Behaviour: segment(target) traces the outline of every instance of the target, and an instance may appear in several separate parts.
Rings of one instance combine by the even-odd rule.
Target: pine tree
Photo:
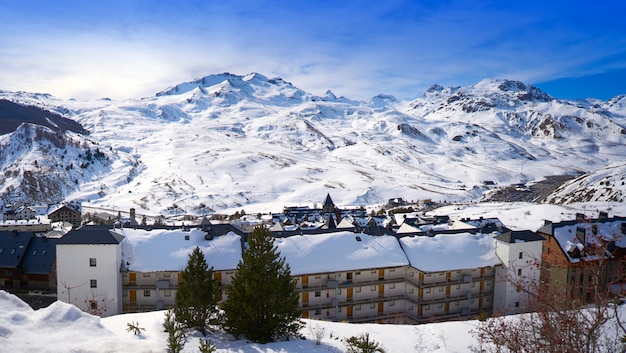
[[[223,304],[224,316],[224,329],[236,337],[243,336],[254,342],[264,343],[287,338],[291,335],[296,335],[302,325],[298,311],[299,296],[296,290],[296,283],[291,275],[290,268],[283,257],[277,252],[271,232],[266,228],[257,226],[248,238],[248,248],[244,251],[242,258],[237,267],[237,271],[232,280],[232,285],[227,288],[228,300]]]
[[[217,311],[217,302],[221,289],[218,281],[213,278],[213,274],[212,267],[209,268],[202,252],[198,246],[189,255],[189,259],[186,267],[182,272],[178,290],[176,294],[175,316],[177,321],[187,328],[194,328],[205,334],[208,321]]]

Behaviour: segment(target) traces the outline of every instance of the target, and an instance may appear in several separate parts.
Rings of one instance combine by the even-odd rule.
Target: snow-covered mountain
[[[547,198],[546,202],[555,203],[567,203],[597,201],[607,201],[622,202],[626,201],[626,161],[620,161],[590,173],[581,176],[562,185],[558,188]]]
[[[270,79],[257,73],[242,76],[225,73],[175,85],[147,98],[121,101],[65,101],[47,95],[0,91],[0,98],[49,110],[76,121],[89,131],[88,136],[66,132],[83,148],[69,151],[67,147],[50,150],[57,156],[49,165],[62,174],[66,172],[68,156],[62,162],[63,153],[71,153],[71,161],[97,149],[106,157],[82,168],[74,166],[62,188],[37,189],[106,208],[126,209],[131,207],[148,214],[200,213],[239,208],[259,210],[287,205],[320,203],[328,192],[339,205],[379,204],[397,196],[412,200],[428,198],[443,201],[480,199],[486,190],[485,180],[501,185],[534,182],[550,175],[574,174],[594,172],[622,159],[626,151],[626,99],[620,96],[606,102],[595,100],[558,100],[530,85],[515,81],[487,79],[468,87],[449,87],[433,86],[412,102],[402,102],[383,94],[366,101],[356,101],[327,92],[323,97],[310,94],[279,78]],[[10,167],[32,165],[32,157],[23,157],[9,166],[3,165],[0,193],[17,192],[25,170],[7,173]],[[2,135],[2,153],[16,153],[17,147],[8,143],[20,132]],[[41,156],[33,142],[19,156]]]

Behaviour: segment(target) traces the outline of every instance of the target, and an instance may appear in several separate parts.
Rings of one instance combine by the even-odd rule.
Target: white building
[[[499,268],[496,274],[496,290],[498,294],[494,299],[494,313],[505,314],[513,314],[528,311],[530,306],[528,290],[537,290],[539,285],[541,270],[542,249],[544,238],[531,231],[510,231],[496,237],[496,254],[501,260],[504,266]]]
[[[122,291],[120,271],[122,264],[122,244],[123,237],[106,228],[101,228],[71,231],[58,240],[56,247],[57,263],[57,296],[59,300],[73,304],[84,311],[103,316],[108,316],[122,313],[122,304],[120,300]]]

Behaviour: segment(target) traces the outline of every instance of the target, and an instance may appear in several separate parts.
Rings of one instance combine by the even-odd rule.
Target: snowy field
[[[35,311],[15,296],[0,290],[0,352],[49,352],[98,353],[127,352],[138,353],[165,352],[167,335],[163,330],[164,311],[135,314],[123,314],[102,319],[83,312],[72,305],[57,301],[48,307]],[[306,326],[300,331],[304,338],[289,341],[264,344],[251,343],[244,340],[235,340],[230,336],[218,331],[209,333],[205,338],[211,340],[219,353],[308,353],[345,352],[345,347],[342,338],[369,333],[370,338],[379,342],[388,353],[418,352],[423,353],[453,353],[470,352],[470,347],[476,343],[472,333],[479,322],[475,320],[417,325],[390,325],[337,323],[305,319]],[[194,331],[187,336],[184,352],[198,352],[200,334]],[[126,331],[127,324],[133,322],[146,330],[139,335]],[[319,345],[316,344],[315,333],[323,330],[324,334]],[[626,314],[626,310],[622,308],[622,317]]]
[[[121,352],[165,352],[167,335],[163,330],[164,311],[135,314],[124,314],[101,319],[83,312],[71,305],[61,302],[56,302],[48,307],[35,311],[15,296],[0,290],[0,352],[89,352],[98,353]],[[261,345],[248,342],[244,340],[234,340],[229,336],[219,332],[209,333],[206,338],[212,340],[220,353],[287,352],[344,352],[345,348],[342,338],[369,333],[371,338],[381,343],[388,352],[468,352],[468,346],[474,341],[470,333],[478,321],[453,322],[423,325],[390,325],[338,323],[310,320],[304,320],[306,325],[301,332],[305,339],[298,339]],[[194,332],[187,337],[184,352],[198,352],[200,333]],[[138,323],[145,331],[137,336],[125,329],[130,322]],[[320,345],[316,345],[314,333],[321,330],[325,333]]]

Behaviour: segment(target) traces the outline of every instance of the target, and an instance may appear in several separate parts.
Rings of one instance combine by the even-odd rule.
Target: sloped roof
[[[603,242],[614,242],[614,245],[619,248],[626,248],[626,236],[623,232],[622,223],[626,223],[626,218],[622,217],[616,217],[605,219],[592,219],[579,222],[563,222],[551,224],[554,237],[568,258],[572,262],[577,262],[581,259],[577,256],[573,256],[568,252],[575,248],[582,250],[591,245],[599,244]],[[584,238],[584,244],[577,236],[578,229],[580,229]],[[588,255],[583,255],[583,258],[587,256],[595,256],[595,251],[591,251]]]
[[[324,209],[326,207],[334,206],[332,207],[336,206],[335,205],[330,196],[328,193],[323,204]]]
[[[208,265],[215,270],[232,270],[236,268],[242,254],[241,236],[232,232],[207,240],[205,237],[207,233],[198,229],[191,229],[187,231],[180,229],[149,228],[143,229],[124,228],[115,230],[126,237],[122,245],[123,260],[128,263],[128,268],[132,271],[148,272],[155,271],[181,271],[187,266],[188,256],[196,246],[200,247],[205,256]]]
[[[123,238],[122,236],[111,231],[108,227],[94,226],[85,226],[78,229],[72,230],[58,240],[57,244],[61,245],[65,244],[66,245],[111,244],[118,244],[122,242]]]
[[[365,269],[403,266],[408,264],[408,260],[396,238],[392,236],[373,236],[365,234],[357,234],[347,231],[341,231],[332,233],[299,235],[283,238],[276,238],[274,243],[281,255],[285,257],[291,269],[292,275],[299,275],[303,274]]]
[[[22,263],[27,274],[49,274],[53,268],[56,258],[56,244],[59,238],[32,237]]]
[[[501,263],[495,252],[496,241],[491,234],[477,233],[479,234],[472,234],[468,232],[448,234],[437,234],[431,237],[427,236],[403,237],[399,239],[400,243],[406,254],[412,266],[424,272],[435,272],[494,266]]]
[[[31,238],[34,234],[31,232],[1,231],[0,234],[0,267],[9,268],[16,268],[19,264],[26,251]]]
[[[537,241],[543,241],[546,239],[541,236],[537,235],[536,233],[529,230],[523,230],[521,231],[509,231],[502,234],[496,237],[497,240],[502,241],[508,243],[526,242]]]

